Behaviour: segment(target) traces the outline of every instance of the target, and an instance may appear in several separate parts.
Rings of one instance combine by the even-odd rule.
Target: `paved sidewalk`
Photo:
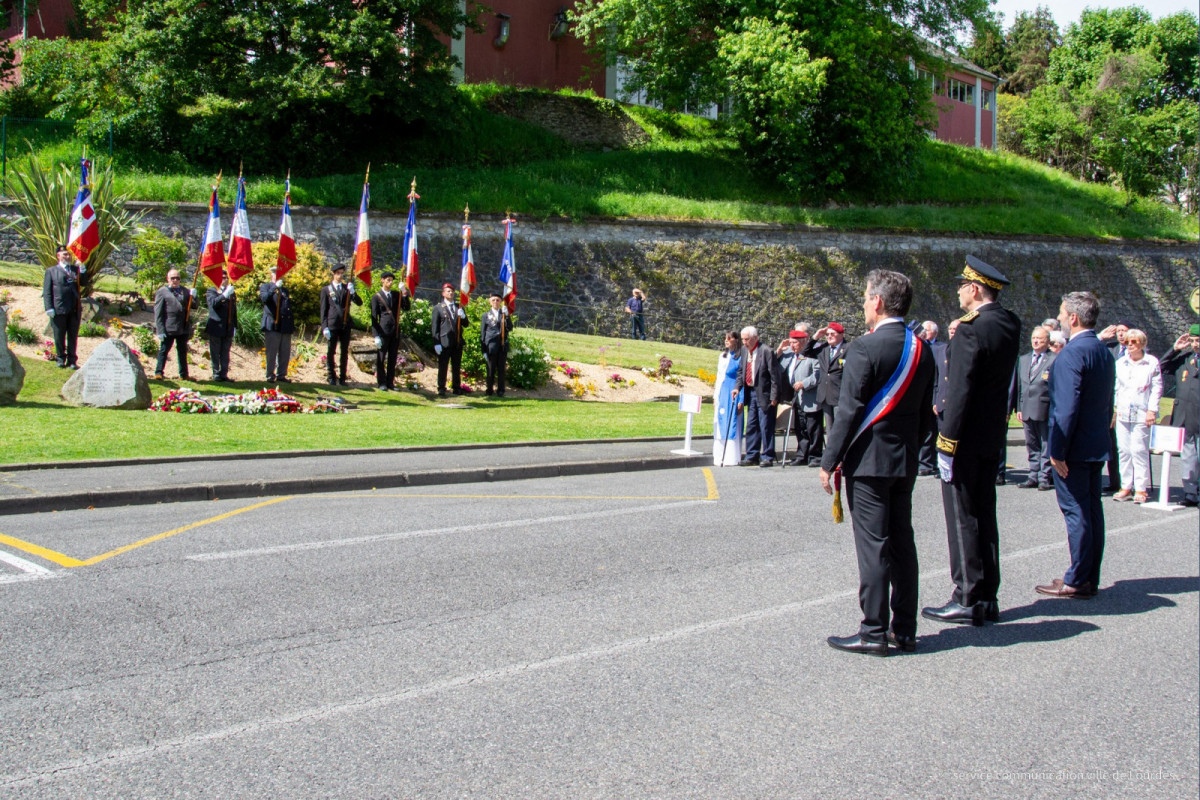
[[[670,452],[684,447],[680,437],[661,438],[406,448],[141,459],[57,464],[19,464],[0,467],[0,515],[89,508],[356,490],[472,483],[711,465],[711,437],[693,437],[692,447],[703,455],[683,456]]]

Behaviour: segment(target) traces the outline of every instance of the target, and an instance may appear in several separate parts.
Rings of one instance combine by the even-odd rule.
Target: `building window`
[[[994,90],[982,90],[982,109],[990,111],[994,110]]]
[[[948,96],[953,100],[970,105],[974,105],[975,86],[971,84],[952,78],[947,80],[948,92]]]
[[[941,87],[934,74],[924,69],[918,68],[916,71],[917,78],[927,86],[933,94],[937,94]]]

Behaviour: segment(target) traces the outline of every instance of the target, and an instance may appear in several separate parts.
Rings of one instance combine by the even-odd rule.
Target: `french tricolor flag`
[[[290,207],[290,174],[285,184],[285,193],[279,237],[276,278],[281,279],[296,264],[297,256]]]
[[[227,260],[230,280],[235,281],[248,274],[253,272],[253,260],[245,196],[245,183],[243,178],[239,176],[236,202]]]
[[[354,259],[354,274],[368,286],[372,284],[371,274],[372,260],[368,214],[369,200],[369,183],[364,182],[363,192],[360,207]]]
[[[210,208],[204,238],[201,248],[200,270],[215,286],[220,286],[223,281],[224,266],[226,261],[225,256],[223,238],[219,212],[218,186],[213,185],[210,203]]]
[[[403,256],[405,268],[405,282],[411,296],[415,297],[415,290],[419,282],[418,253],[418,246],[417,231],[415,225],[415,218],[419,196],[415,191],[415,179],[409,196],[410,202],[410,209],[407,221],[403,245]]]
[[[81,161],[82,179],[71,215],[68,248],[82,264],[86,262],[90,254],[99,244],[100,240],[98,223],[92,201],[89,178],[90,162],[85,157]]]
[[[462,230],[463,234],[462,267],[459,290],[460,294],[460,305],[465,308],[469,304],[470,296],[476,287],[476,279],[471,240],[471,227],[465,223]]]
[[[510,313],[515,313],[515,306],[517,294],[515,274],[516,270],[512,233],[513,220],[505,219],[506,237],[499,277],[500,282],[503,286],[502,293],[503,299]]]

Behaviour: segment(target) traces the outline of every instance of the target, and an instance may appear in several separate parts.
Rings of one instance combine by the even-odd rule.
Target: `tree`
[[[57,263],[57,245],[67,243],[70,226],[70,215],[79,186],[79,169],[66,164],[46,165],[31,153],[24,167],[13,170],[12,183],[14,187],[13,202],[19,215],[5,223],[25,242],[29,251],[44,268]],[[99,229],[100,245],[92,251],[86,263],[88,269],[81,279],[81,291],[86,296],[90,295],[96,277],[113,251],[119,248],[135,231],[144,211],[132,212],[125,207],[126,195],[114,195],[112,164],[92,165],[92,199]]]
[[[1009,70],[1001,75],[1008,79],[1003,88],[1010,93],[1026,96],[1035,88],[1044,83],[1052,52],[1061,44],[1058,28],[1047,8],[1039,5],[1033,13],[1019,12],[1006,36],[1006,44],[1009,57]]]
[[[973,24],[971,44],[961,50],[961,55],[976,65],[996,75],[1003,77],[1012,73],[1012,65],[1008,47],[1003,30],[1003,13],[989,11]]]
[[[437,123],[452,100],[451,59],[438,34],[453,35],[470,22],[455,0],[331,0],[324,3],[266,0],[246,3],[230,0],[78,0],[82,30],[95,32],[98,38],[26,42],[25,78],[56,103],[55,115],[83,120],[85,126],[114,126],[119,134],[159,150],[178,151],[206,164],[242,156],[263,166],[321,156],[326,162],[366,151],[412,126]]]
[[[734,129],[759,170],[778,175],[789,185],[817,196],[861,191],[884,197],[910,177],[931,111],[927,87],[917,80],[912,65],[928,58],[922,36],[945,41],[956,27],[983,14],[987,0],[854,0],[833,4],[812,0],[580,0],[573,13],[577,33],[611,61],[623,55],[632,73],[632,84],[671,109],[733,96]],[[784,98],[772,81],[778,78],[799,91],[799,98]]]

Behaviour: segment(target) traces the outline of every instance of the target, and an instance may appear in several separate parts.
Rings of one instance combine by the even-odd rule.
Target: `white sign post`
[[[1184,429],[1180,427],[1162,426],[1156,425],[1151,427],[1149,448],[1151,452],[1158,451],[1162,452],[1162,465],[1158,501],[1144,503],[1142,508],[1151,508],[1169,512],[1179,510],[1183,506],[1170,505],[1169,498],[1171,477],[1170,473],[1171,455],[1181,453],[1184,441]]]
[[[704,455],[701,451],[693,450],[691,444],[693,421],[693,417],[701,411],[702,398],[698,395],[681,394],[679,404],[679,411],[687,413],[687,419],[684,448],[672,450],[671,453],[687,456]]]

